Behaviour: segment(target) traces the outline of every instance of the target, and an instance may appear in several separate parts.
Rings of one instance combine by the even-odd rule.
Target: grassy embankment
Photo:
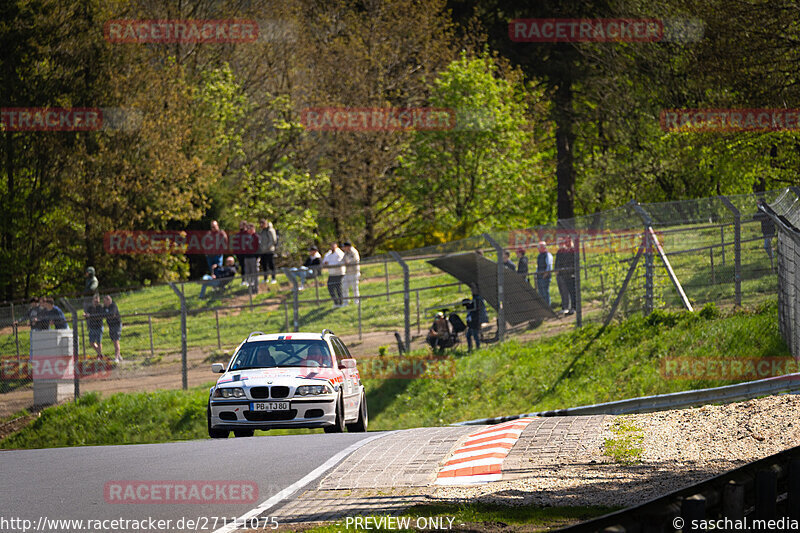
[[[433,374],[439,378],[376,380],[365,380],[371,414],[370,429],[381,430],[448,424],[462,420],[582,405],[646,395],[727,384],[731,381],[700,379],[665,379],[661,368],[666,360],[676,357],[702,360],[773,356],[792,360],[777,330],[777,308],[773,302],[756,308],[720,313],[713,307],[694,313],[656,313],[646,318],[639,315],[614,325],[597,337],[598,327],[594,325],[531,342],[511,342],[492,346],[469,355],[459,350]],[[0,443],[4,448],[18,448],[156,442],[206,437],[205,411],[208,389],[203,387],[187,391],[161,391],[153,393],[116,394],[104,399],[90,393],[77,402],[46,409],[31,425]],[[413,357],[427,357],[424,352]]]

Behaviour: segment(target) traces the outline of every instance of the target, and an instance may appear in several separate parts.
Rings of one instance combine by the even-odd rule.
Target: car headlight
[[[242,388],[234,387],[227,387],[225,388],[219,388],[215,389],[214,393],[214,397],[219,398],[241,398],[245,397],[244,391]]]
[[[304,385],[297,388],[295,394],[300,396],[313,395],[317,395],[326,394],[331,392],[326,385]]]

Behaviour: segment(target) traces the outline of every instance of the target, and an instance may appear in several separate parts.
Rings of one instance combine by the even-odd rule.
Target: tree
[[[487,53],[475,58],[462,54],[461,58],[449,65],[435,80],[429,102],[432,107],[455,111],[455,126],[452,130],[416,132],[408,151],[402,156],[401,189],[418,213],[411,226],[412,232],[443,241],[461,238],[494,228],[552,221],[552,195],[541,164],[545,151],[534,143],[531,126],[528,122],[528,102],[537,97],[541,98],[541,89],[534,86],[524,87],[519,73],[511,80],[503,79],[494,60]]]

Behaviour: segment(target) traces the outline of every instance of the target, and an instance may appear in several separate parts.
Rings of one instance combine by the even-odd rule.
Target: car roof
[[[268,341],[287,340],[324,340],[330,332],[324,334],[320,333],[300,332],[278,333],[266,334],[259,332],[252,332],[244,342]]]

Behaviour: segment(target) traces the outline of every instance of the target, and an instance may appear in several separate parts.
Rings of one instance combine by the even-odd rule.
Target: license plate
[[[250,408],[251,411],[274,411],[289,410],[289,402],[252,402]]]

